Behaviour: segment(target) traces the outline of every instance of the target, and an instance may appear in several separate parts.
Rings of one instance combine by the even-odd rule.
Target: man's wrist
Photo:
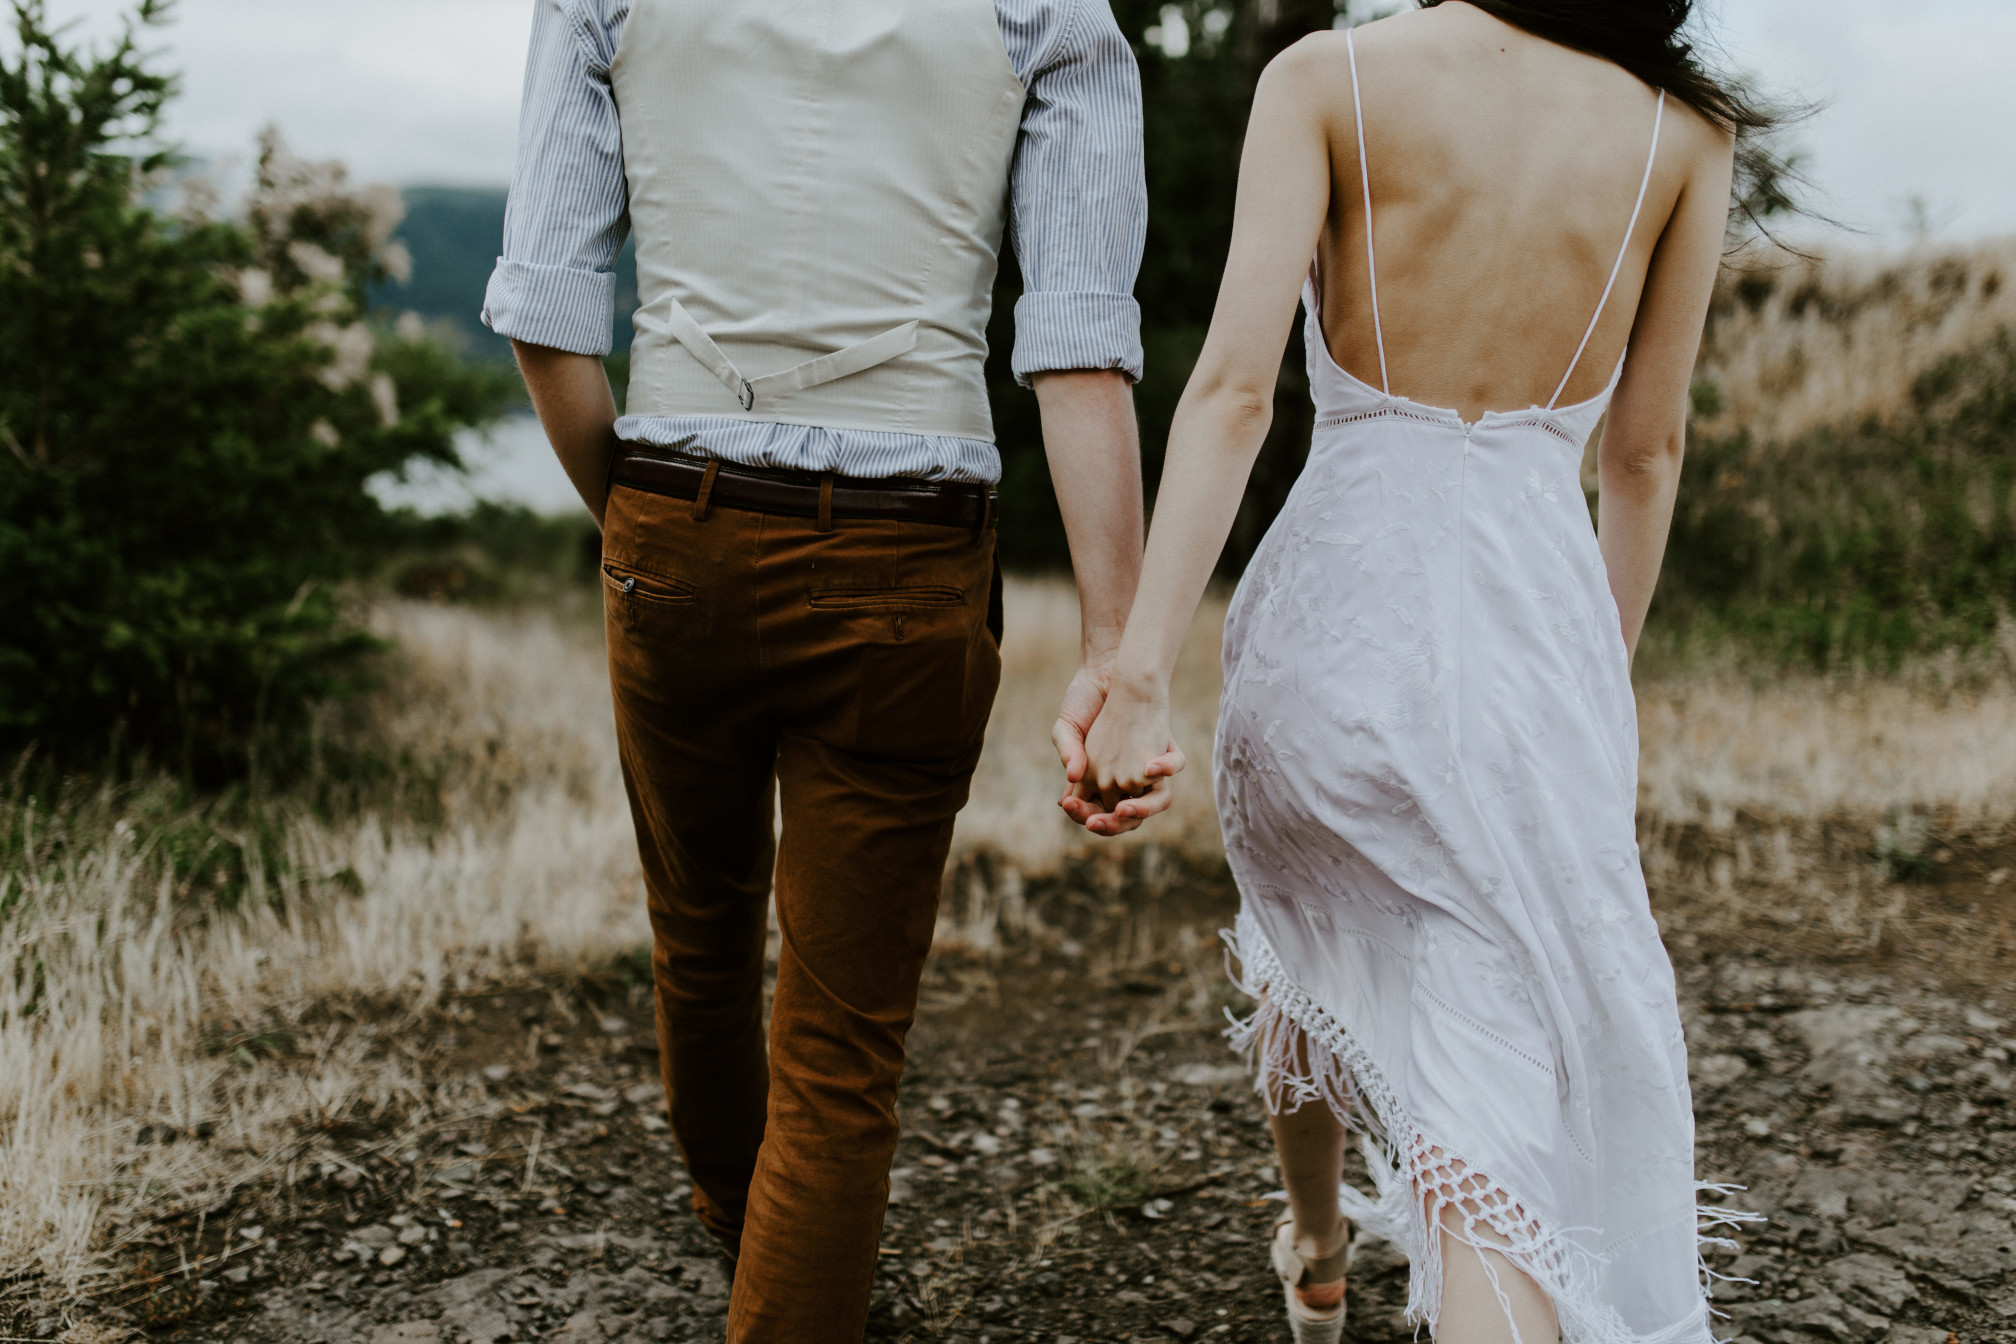
[[[1081,633],[1080,663],[1082,667],[1110,674],[1118,658],[1124,629],[1123,625],[1112,627],[1089,627]]]

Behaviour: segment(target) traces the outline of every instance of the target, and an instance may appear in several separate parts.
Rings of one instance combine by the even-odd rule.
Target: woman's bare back
[[[1617,284],[1560,400],[1568,405],[1601,394],[1626,349],[1662,236],[1692,188],[1716,193],[1715,211],[1726,211],[1728,137],[1678,100],[1666,100],[1614,63],[1560,47],[1457,1],[1364,26],[1354,36],[1378,273],[1378,294],[1391,392],[1474,419],[1482,412],[1548,404],[1569,369],[1614,268]],[[1350,53],[1344,33],[1307,38],[1296,58],[1323,66],[1321,118],[1330,130],[1331,201],[1318,249],[1324,329],[1333,358],[1356,377],[1381,386],[1380,356],[1375,337]],[[1643,210],[1627,247],[1624,235],[1643,183]],[[1656,123],[1661,129],[1649,180],[1645,174]]]

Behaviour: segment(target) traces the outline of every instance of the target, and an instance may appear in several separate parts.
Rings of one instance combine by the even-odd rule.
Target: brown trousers
[[[841,520],[822,533],[812,521],[695,504],[619,487],[610,498],[603,541],[606,620],[620,751],[643,862],[653,934],[658,1034],[671,1123],[695,1186],[694,1211],[738,1255],[728,1325],[730,1342],[856,1344],[865,1326],[897,1140],[896,1093],[956,814],[964,804],[999,678],[999,585],[992,534],[928,524]],[[781,944],[766,1056],[762,996],[772,865]],[[773,844],[773,798],[782,798],[781,844]]]

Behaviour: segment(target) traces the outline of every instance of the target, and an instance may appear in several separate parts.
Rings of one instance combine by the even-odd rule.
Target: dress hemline
[[[1255,1090],[1272,1114],[1291,1113],[1319,1099],[1349,1128],[1357,1130],[1377,1195],[1369,1196],[1346,1182],[1339,1191],[1343,1213],[1363,1231],[1391,1242],[1409,1259],[1408,1323],[1434,1330],[1441,1309],[1441,1237],[1429,1235],[1437,1226],[1463,1244],[1497,1251],[1540,1286],[1555,1306],[1564,1344],[1714,1344],[1709,1286],[1717,1276],[1704,1262],[1708,1247],[1736,1248],[1721,1231],[1759,1219],[1755,1214],[1708,1204],[1697,1205],[1697,1260],[1704,1287],[1699,1312],[1651,1334],[1634,1331],[1594,1288],[1598,1257],[1540,1219],[1510,1190],[1428,1136],[1402,1106],[1380,1067],[1331,1013],[1293,982],[1256,921],[1242,909],[1234,929],[1220,932],[1229,950],[1228,977],[1260,1006],[1244,1021],[1230,1014],[1226,1038],[1255,1065]],[[1451,1210],[1462,1222],[1461,1234],[1440,1223]],[[1700,1185],[1696,1192],[1726,1195],[1732,1187]],[[1230,958],[1239,961],[1243,973],[1231,971]],[[1489,1260],[1485,1270],[1498,1287]]]

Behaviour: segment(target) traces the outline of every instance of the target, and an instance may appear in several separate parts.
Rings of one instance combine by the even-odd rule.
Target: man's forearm
[[[600,528],[606,505],[606,482],[615,440],[616,407],[601,359],[513,340],[513,348],[535,410],[563,468]]]
[[[1034,380],[1048,461],[1068,540],[1081,605],[1082,659],[1088,664],[1108,664],[1118,645],[1140,576],[1144,527],[1139,435],[1129,378],[1115,370],[1041,373]]]

